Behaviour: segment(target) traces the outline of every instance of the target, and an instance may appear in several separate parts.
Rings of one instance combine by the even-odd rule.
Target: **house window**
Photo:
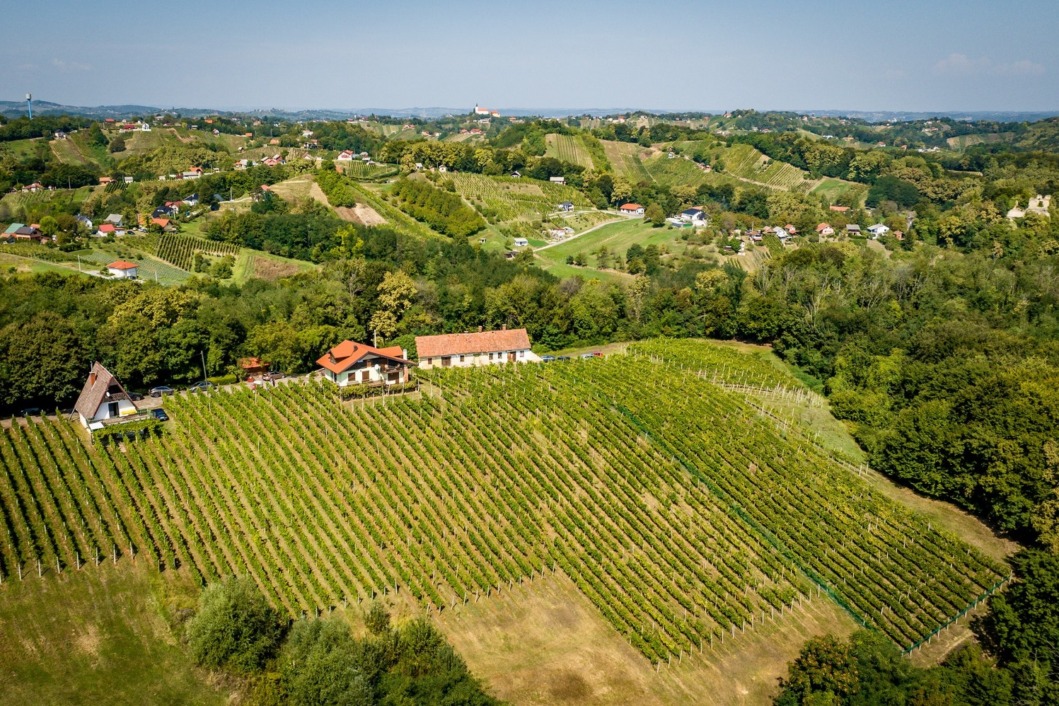
[[[525,357],[525,352],[524,350],[520,350],[518,353],[518,357],[523,358]]]
[[[119,416],[119,402],[108,402],[108,417],[115,417]]]
[[[462,354],[459,357],[459,361],[460,363],[464,363],[466,359],[466,355]]]

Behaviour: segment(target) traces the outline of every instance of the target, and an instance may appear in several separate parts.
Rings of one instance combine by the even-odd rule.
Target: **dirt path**
[[[326,195],[315,181],[310,186],[309,195],[315,200],[333,209],[342,220],[366,226],[384,225],[387,221],[376,211],[372,207],[358,202],[354,207],[336,207],[331,205]]]

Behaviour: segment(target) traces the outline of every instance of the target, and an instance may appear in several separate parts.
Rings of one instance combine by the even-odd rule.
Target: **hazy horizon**
[[[355,110],[367,108],[470,107],[535,110],[618,109],[720,112],[731,109],[920,112],[1059,112],[1059,46],[1050,36],[1059,12],[1044,0],[1026,0],[1016,9],[980,0],[845,6],[836,11],[831,4],[813,0],[795,5],[777,0],[751,0],[736,7],[708,2],[671,2],[644,7],[626,0],[569,4],[546,0],[529,7],[501,7],[478,0],[433,3],[411,0],[398,6],[313,0],[296,5],[274,2],[215,4],[191,0],[176,8],[129,6],[103,0],[89,7],[71,0],[59,0],[46,6],[24,3],[4,10],[10,27],[32,28],[36,33],[0,47],[0,95],[16,101],[30,91],[35,98],[68,105],[135,105],[233,110]]]

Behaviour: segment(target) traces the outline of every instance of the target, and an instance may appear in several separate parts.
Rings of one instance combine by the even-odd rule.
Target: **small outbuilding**
[[[133,279],[137,278],[138,274],[138,264],[123,260],[118,260],[107,265],[107,269],[110,275],[116,278]]]

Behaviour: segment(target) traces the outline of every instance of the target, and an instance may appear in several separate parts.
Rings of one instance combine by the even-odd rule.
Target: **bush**
[[[236,384],[240,381],[238,376],[234,374],[228,374],[220,376],[210,377],[207,380],[217,386]]]
[[[417,384],[413,381],[410,382],[385,386],[381,385],[357,384],[338,388],[338,395],[341,400],[360,399],[371,397],[405,392],[415,390]]]
[[[208,586],[201,595],[198,612],[188,623],[186,636],[196,663],[209,668],[227,668],[237,672],[248,673],[260,670],[276,649],[283,635],[279,614],[267,602],[254,583],[248,579],[230,578],[221,583]]]
[[[309,706],[347,705],[354,706],[362,704],[368,706],[375,702],[373,690],[362,668],[364,651],[350,633],[347,625],[336,619],[322,620],[297,621],[283,650],[280,661],[281,681],[289,704]]]

